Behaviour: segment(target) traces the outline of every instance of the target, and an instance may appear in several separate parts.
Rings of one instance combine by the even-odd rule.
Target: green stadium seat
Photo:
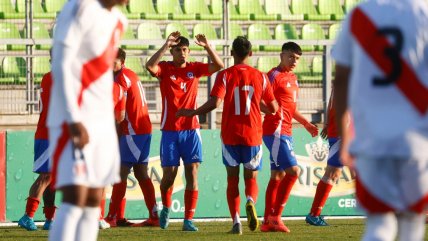
[[[268,56],[262,56],[257,59],[257,69],[265,73],[269,72],[272,68],[277,67],[280,62],[280,61],[279,57]]]
[[[269,1],[265,1],[265,5],[266,13],[269,14],[276,14],[278,20],[304,20],[304,14],[292,14],[289,7],[288,2],[289,1],[279,0],[267,0]]]
[[[291,0],[291,10],[293,14],[304,14],[305,18],[305,20],[330,20],[332,16],[328,15],[323,15],[319,14],[314,5],[312,0]]]
[[[144,19],[157,20],[167,20],[168,18],[168,14],[160,14],[156,12],[153,4],[152,0],[142,0],[134,1],[136,0],[132,1],[129,1],[129,12],[135,14],[140,14],[140,18]]]
[[[239,24],[231,22],[229,26],[229,38],[232,40],[236,38],[238,36],[244,36],[244,33],[242,28]],[[221,29],[220,35],[222,39],[224,38],[223,35],[223,29]]]
[[[182,34],[181,35],[189,39],[190,42],[190,36],[185,26],[180,22],[172,22],[167,25],[165,29],[165,40],[169,35],[169,34],[173,32],[178,31]]]
[[[23,57],[12,57],[8,56],[3,58],[1,69],[1,78],[12,78],[17,81],[19,77],[25,77],[26,75],[26,63]]]
[[[228,1],[228,5],[230,17],[231,20],[250,20],[250,14],[239,14],[237,10],[235,4],[234,6],[233,1]],[[213,14],[223,14],[223,0],[211,0],[211,6]]]
[[[40,0],[33,0],[33,18],[36,19],[53,19],[56,17],[56,13],[54,12],[45,12],[45,10],[43,8]],[[16,8],[17,12],[20,12],[25,14],[25,4],[26,0],[16,0]]]
[[[54,13],[58,14],[60,12],[67,1],[68,0],[44,0],[44,4],[46,12],[50,13]]]
[[[137,74],[140,78],[140,80],[147,79],[148,72],[147,74],[147,72],[143,66],[143,63],[140,57],[127,57],[125,61],[125,66],[130,69]]]
[[[260,23],[254,23],[256,24],[251,24],[248,29],[248,39],[251,40],[271,40],[273,39],[270,33],[270,31],[267,25]],[[259,46],[253,45],[253,51],[261,50],[262,51],[277,51],[281,49],[281,46],[261,45]]]
[[[349,13],[354,7],[360,3],[360,0],[344,0],[344,7],[345,13]]]
[[[128,27],[122,38],[124,40],[136,40],[137,38],[131,26],[129,27]],[[121,46],[123,49],[130,50],[145,50],[149,49],[149,45],[123,45]]]
[[[314,57],[312,61],[312,75],[315,76],[322,76],[323,72],[323,56],[320,56],[318,55]]]
[[[51,38],[49,34],[49,32],[44,24],[40,22],[34,22],[34,20],[32,24],[33,32],[33,38],[36,39],[49,39]],[[43,45],[37,44],[36,47],[36,49],[41,50],[48,50],[52,47],[49,45]],[[24,33],[25,35],[25,31],[23,31]],[[25,37],[27,37],[26,35]],[[24,27],[25,29],[25,26]]]
[[[138,25],[137,30],[137,39],[146,40],[158,40],[163,39],[161,31],[159,26],[156,24],[148,22],[145,22]],[[159,46],[150,45],[149,48],[150,49],[158,49],[161,47]]]
[[[37,57],[33,58],[33,71],[35,83],[40,83],[42,79],[43,76],[51,70],[50,61],[50,57]]]
[[[318,5],[318,7],[320,14],[326,14],[324,15],[330,14],[331,16],[331,20],[343,20],[345,16],[341,5],[340,4],[339,0],[319,0]]]
[[[141,19],[141,14],[139,13],[133,13],[129,12],[128,8],[126,7],[128,6],[117,5],[116,7],[129,19]]]
[[[194,37],[198,34],[204,34],[207,38],[209,40],[217,40],[218,38],[218,36],[214,26],[209,23],[199,23],[195,25],[193,29],[193,33]],[[203,50],[203,48],[199,46],[195,45],[193,45],[189,48],[191,49],[198,50]],[[217,51],[222,49],[222,46],[216,46]]]
[[[302,39],[307,40],[321,40],[325,39],[325,36],[324,31],[320,25],[319,24],[311,23],[307,23],[309,24],[305,24],[302,28]],[[322,50],[322,46],[318,46],[306,45],[301,47],[303,51],[314,51]]]
[[[21,13],[16,11],[15,7],[10,0],[0,0],[0,19],[25,19],[25,13]]]
[[[238,3],[238,8],[239,14],[243,14],[248,15],[249,13],[251,21],[252,20],[277,20],[277,15],[275,14],[266,14],[266,13],[260,4],[259,0],[239,0]]]
[[[222,13],[212,14],[210,11],[207,5],[204,0],[184,0],[184,12],[188,14],[196,14],[196,18],[200,20],[221,20],[222,18]]]
[[[329,28],[329,34],[328,39],[335,40],[337,36],[338,35],[341,28],[341,24],[339,23],[335,23],[337,24],[332,24]]]
[[[14,23],[6,22],[0,22],[0,38],[3,39],[21,39],[21,36],[17,27]],[[5,45],[0,45],[0,50],[5,50],[20,51],[25,50],[25,45],[9,44]]]
[[[311,70],[309,66],[308,61],[305,57],[301,57],[296,67],[293,71],[298,77],[299,82],[320,82],[322,78],[319,76],[313,76],[311,72]]]
[[[284,40],[295,39],[299,39],[299,37],[295,26],[291,24],[280,24],[275,27],[274,38],[276,40]]]
[[[196,19],[196,14],[184,14],[180,5],[180,4],[179,0],[157,0],[157,9],[158,13],[163,14],[169,14],[169,18],[173,20],[192,20]]]

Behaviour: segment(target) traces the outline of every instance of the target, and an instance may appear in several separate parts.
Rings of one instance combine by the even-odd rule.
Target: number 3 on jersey
[[[249,115],[250,111],[251,103],[251,99],[253,95],[254,91],[254,90],[253,86],[247,85],[245,85],[241,87],[235,87],[234,90],[234,95],[235,111],[235,115],[240,115],[241,113],[240,103],[241,99],[241,94],[244,96],[245,100],[245,115]]]

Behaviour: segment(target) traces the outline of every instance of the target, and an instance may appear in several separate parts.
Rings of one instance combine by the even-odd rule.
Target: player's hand
[[[205,47],[209,46],[208,41],[204,34],[198,34],[194,37],[196,38],[195,43],[200,46],[205,48]]]
[[[181,34],[179,31],[174,31],[176,32],[172,32],[168,37],[166,41],[167,46],[170,47],[177,45],[180,41],[178,38],[182,35]]]
[[[354,167],[355,157],[349,153],[348,149],[349,148],[342,145],[340,152],[340,160],[343,165],[348,167],[351,171],[352,172],[354,172]]]
[[[304,125],[304,126],[306,130],[310,133],[312,137],[314,137],[318,135],[318,127],[315,125],[309,122]]]
[[[327,139],[327,125],[325,125],[320,134],[320,135],[323,139]]]
[[[87,131],[83,124],[80,122],[75,122],[77,123],[72,123],[68,124],[68,129],[71,139],[72,142],[75,147],[79,149],[83,149],[83,148],[89,141],[89,136]]]
[[[176,113],[176,117],[191,117],[195,115],[194,112],[196,110],[190,109],[179,109]]]

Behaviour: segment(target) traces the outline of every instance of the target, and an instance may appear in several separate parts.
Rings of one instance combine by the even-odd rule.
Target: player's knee
[[[300,174],[300,168],[298,166],[295,166],[288,168],[286,171],[287,174],[295,176],[299,176]]]
[[[51,176],[50,173],[43,173],[39,175],[39,179],[41,183],[48,185],[49,184],[51,180]]]

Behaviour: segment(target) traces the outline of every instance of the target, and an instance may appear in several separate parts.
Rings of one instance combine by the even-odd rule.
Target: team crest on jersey
[[[171,80],[175,81],[176,79],[175,75],[171,75],[170,78]]]
[[[320,137],[315,142],[309,143],[305,145],[305,148],[311,159],[320,162],[322,162],[326,160],[328,156],[329,151],[329,147],[327,143],[324,143]]]
[[[188,72],[187,74],[187,78],[192,79],[194,78],[194,76],[193,72]]]
[[[289,88],[291,87],[290,81],[289,83],[288,81],[286,87]]]

